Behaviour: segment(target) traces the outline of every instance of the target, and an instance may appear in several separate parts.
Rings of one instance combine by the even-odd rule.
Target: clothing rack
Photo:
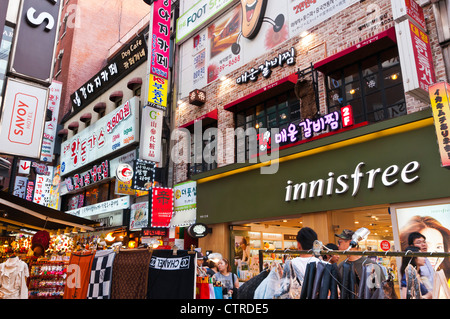
[[[273,250],[267,249],[265,250],[259,250],[259,263],[260,271],[263,271],[263,254],[266,253],[280,254],[291,255],[313,255],[317,256],[322,255],[327,255],[366,256],[403,257],[435,257],[446,258],[450,257],[450,252],[414,252],[409,250],[407,251],[389,251],[385,252],[375,251],[355,251],[321,250],[317,250],[313,249],[305,251],[306,250],[275,249]]]

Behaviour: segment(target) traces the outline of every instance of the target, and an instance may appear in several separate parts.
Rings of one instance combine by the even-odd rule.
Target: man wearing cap
[[[344,266],[352,265],[357,275],[356,282],[358,288],[360,284],[360,279],[363,275],[363,265],[370,264],[374,264],[374,268],[375,267],[379,269],[374,273],[381,278],[376,278],[378,284],[385,280],[385,276],[380,266],[370,258],[364,256],[352,255],[348,255],[346,260],[340,263],[338,267],[342,277],[344,277]],[[339,238],[338,241],[338,249],[343,251],[347,250],[350,246],[354,232],[348,229],[344,229],[341,234],[335,234],[335,236]],[[359,245],[355,245],[357,246],[350,248],[350,251],[356,251],[360,250]]]

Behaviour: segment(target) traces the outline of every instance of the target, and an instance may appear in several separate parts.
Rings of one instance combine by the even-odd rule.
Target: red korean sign
[[[173,215],[174,207],[174,193],[172,188],[153,187],[152,191],[151,202],[151,227],[160,228],[165,228],[169,227]]]
[[[406,14],[412,19],[424,30],[426,30],[426,24],[423,9],[415,0],[404,0],[406,9]]]
[[[413,51],[419,83],[420,88],[426,91],[428,91],[429,86],[435,82],[435,77],[433,65],[432,54],[429,36],[421,30],[413,23],[409,22],[409,24],[411,35]]]
[[[160,0],[153,3],[153,20],[151,46],[151,66],[150,73],[167,79],[169,74],[170,37],[171,9],[171,0]]]

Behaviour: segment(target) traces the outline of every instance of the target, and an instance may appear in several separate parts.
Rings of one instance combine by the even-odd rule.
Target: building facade
[[[259,269],[258,249],[296,249],[296,231],[305,226],[313,228],[323,243],[336,243],[335,235],[345,229],[367,228],[372,232],[362,247],[379,251],[381,241],[389,241],[393,248],[403,249],[402,232],[408,215],[406,207],[423,207],[424,212],[434,205],[450,204],[445,188],[448,171],[440,165],[428,88],[435,83],[448,80],[442,42],[437,41],[439,34],[446,31],[436,20],[436,4],[385,0],[370,1],[265,2],[253,9],[246,1],[228,1],[220,7],[211,7],[202,2],[181,8],[177,28],[179,57],[178,72],[177,135],[173,135],[174,150],[175,184],[189,179],[197,182],[197,223],[204,223],[214,231],[198,243],[202,249],[218,251],[234,259],[242,242],[250,247],[249,269],[254,275]],[[198,92],[207,98],[198,103]],[[282,257],[267,255],[268,260]],[[243,277],[252,275],[244,272]]]

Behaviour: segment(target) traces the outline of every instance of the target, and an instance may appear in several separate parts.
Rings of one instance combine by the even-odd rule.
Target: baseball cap
[[[344,229],[341,234],[335,234],[335,236],[340,238],[343,239],[347,240],[351,240],[354,233],[354,232],[348,229]]]

